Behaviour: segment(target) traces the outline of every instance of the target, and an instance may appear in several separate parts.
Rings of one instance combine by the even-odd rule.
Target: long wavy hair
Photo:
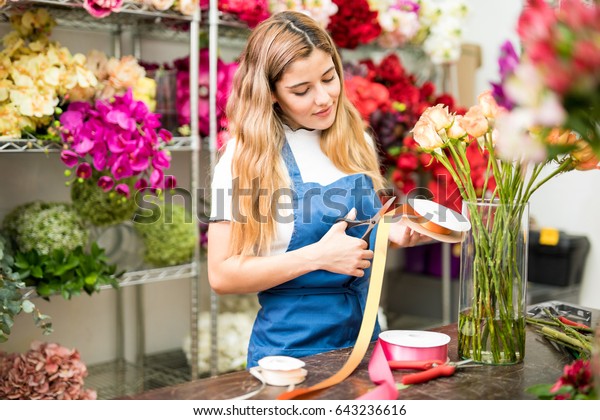
[[[286,116],[281,115],[279,107],[273,105],[272,96],[276,84],[295,60],[307,58],[316,48],[331,55],[341,86],[335,121],[331,127],[323,131],[321,137],[321,148],[339,170],[347,174],[364,173],[372,179],[375,189],[379,190],[385,187],[376,153],[365,139],[365,125],[356,109],[347,98],[344,90],[342,61],[330,36],[311,18],[299,12],[285,11],[272,16],[258,25],[253,31],[241,56],[239,66],[234,77],[233,88],[227,104],[226,112],[230,134],[237,142],[232,164],[234,212],[239,213],[232,216],[232,235],[230,243],[232,255],[258,255],[269,250],[276,231],[275,213],[279,190],[290,187],[290,181],[287,171],[280,158],[285,136],[283,125]]]

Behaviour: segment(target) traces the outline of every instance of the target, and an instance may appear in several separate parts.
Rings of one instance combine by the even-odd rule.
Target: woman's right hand
[[[370,267],[374,252],[368,249],[368,244],[365,240],[351,236],[346,234],[347,222],[341,221],[334,224],[326,234],[314,245],[313,249],[316,260],[321,269],[331,272],[359,277],[364,276],[364,270]],[[345,218],[352,220],[356,217],[356,212],[353,208]]]

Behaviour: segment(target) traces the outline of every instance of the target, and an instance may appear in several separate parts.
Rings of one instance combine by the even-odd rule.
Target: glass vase
[[[476,202],[464,202],[462,213],[471,221],[471,230],[462,245],[459,290],[458,339],[458,349],[459,357],[487,364],[514,364],[522,361],[525,353],[525,335],[528,245],[528,203],[514,203],[506,204],[495,201],[480,200]]]

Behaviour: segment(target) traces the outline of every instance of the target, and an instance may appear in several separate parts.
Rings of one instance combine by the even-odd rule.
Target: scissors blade
[[[374,227],[378,223],[381,218],[388,210],[394,202],[396,198],[395,196],[387,200],[376,214],[369,221],[369,225],[362,237],[363,239],[366,238]]]

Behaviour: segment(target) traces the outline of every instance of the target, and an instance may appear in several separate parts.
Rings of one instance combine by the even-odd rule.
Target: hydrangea
[[[192,221],[192,217],[182,205],[161,202],[152,204],[152,214],[148,217],[143,215],[135,219],[134,228],[141,236],[145,247],[144,258],[146,262],[155,266],[169,266],[189,262],[192,258],[198,239],[196,226]]]
[[[246,365],[247,353],[247,347],[250,339],[254,318],[253,314],[242,312],[223,312],[218,315],[217,323],[219,332],[218,337],[217,352],[218,363],[217,370],[220,373],[244,369]],[[198,322],[198,369],[199,373],[210,373],[211,342],[210,333],[210,315],[207,311],[200,314]],[[183,341],[183,350],[186,355],[188,362],[191,362],[191,338],[188,334]]]
[[[58,249],[68,252],[80,246],[85,247],[88,240],[88,232],[85,228],[80,217],[70,204],[62,203],[49,203],[38,201],[19,206],[12,210],[4,219],[3,226],[14,241],[18,249],[23,253],[34,249],[40,254],[47,255]]]
[[[79,352],[74,349],[68,349],[57,344],[34,341],[28,351],[22,354],[15,353],[11,354],[0,352],[0,377],[4,380],[0,381],[0,399],[23,400],[94,400],[98,397],[95,391],[84,388],[84,379],[88,373],[86,365],[81,361]]]

